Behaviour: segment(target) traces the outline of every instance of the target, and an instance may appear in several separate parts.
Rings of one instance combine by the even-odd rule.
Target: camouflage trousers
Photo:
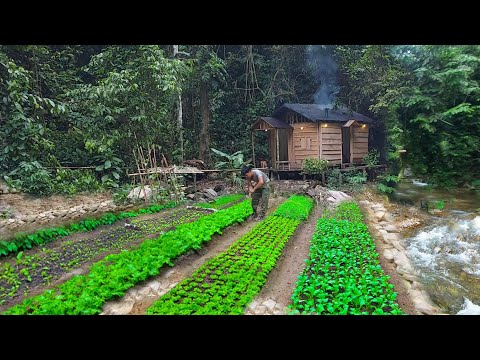
[[[253,210],[255,215],[264,217],[266,214],[268,207],[269,198],[270,192],[270,188],[268,184],[267,185],[262,187],[262,188],[257,189],[256,191],[252,193],[252,202],[251,202]],[[260,209],[256,208],[260,207]]]

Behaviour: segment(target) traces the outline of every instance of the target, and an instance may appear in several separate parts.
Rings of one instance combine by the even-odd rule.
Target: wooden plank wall
[[[293,128],[293,150],[294,152],[292,157],[294,162],[293,167],[301,168],[304,159],[309,158],[314,158],[318,159],[319,155],[319,147],[317,127],[317,123],[309,122],[305,122],[299,123],[292,124]]]
[[[341,164],[342,154],[342,139],[341,124],[328,123],[326,128],[324,123],[320,123],[317,125],[321,126],[322,152],[320,158],[328,160],[330,164]]]
[[[359,163],[363,162],[363,156],[368,153],[368,139],[369,129],[367,124],[365,127],[357,126],[352,126],[352,148],[351,150],[353,155],[353,159],[350,159],[355,163]]]
[[[276,137],[275,130],[270,130],[272,131],[268,131],[269,145],[269,154],[271,155],[270,162],[271,166],[274,167],[276,162]]]

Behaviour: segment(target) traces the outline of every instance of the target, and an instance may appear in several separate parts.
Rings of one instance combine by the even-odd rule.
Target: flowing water
[[[424,227],[418,228],[403,241],[409,253],[412,264],[420,274],[422,284],[432,300],[448,314],[480,314],[480,191],[457,191],[435,190],[423,182],[405,180],[398,187],[391,199],[432,211],[432,209],[443,210],[437,215],[431,215],[430,220]]]

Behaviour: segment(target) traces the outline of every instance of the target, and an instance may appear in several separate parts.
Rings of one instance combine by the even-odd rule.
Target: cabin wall
[[[319,123],[319,131],[321,139],[321,154],[320,158],[328,160],[329,164],[341,164],[342,154],[342,139],[341,124],[329,123]]]
[[[351,160],[355,163],[360,163],[364,162],[362,158],[368,153],[368,140],[369,128],[367,124],[365,127],[359,126],[352,126],[351,139],[351,155],[352,153]]]
[[[268,144],[269,148],[269,153],[271,156],[269,160],[270,166],[275,167],[276,159],[276,135],[274,130],[270,130],[272,131],[268,131],[268,136],[269,140]]]
[[[309,122],[304,122],[302,123],[298,123],[292,124],[293,129],[293,133],[292,137],[293,141],[293,149],[292,156],[290,156],[290,164],[292,168],[301,168],[304,160],[307,158],[313,158],[318,159],[319,155],[318,127],[317,123]]]

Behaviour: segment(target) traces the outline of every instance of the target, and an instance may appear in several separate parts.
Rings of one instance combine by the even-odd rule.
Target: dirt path
[[[259,315],[282,314],[286,314],[288,309],[285,308],[290,304],[293,290],[299,274],[303,271],[305,262],[309,255],[312,236],[315,230],[317,219],[321,216],[322,208],[319,206],[315,206],[307,220],[299,225],[294,234],[287,243],[275,267],[268,276],[267,281],[261,291],[250,305],[246,309],[245,314]]]

